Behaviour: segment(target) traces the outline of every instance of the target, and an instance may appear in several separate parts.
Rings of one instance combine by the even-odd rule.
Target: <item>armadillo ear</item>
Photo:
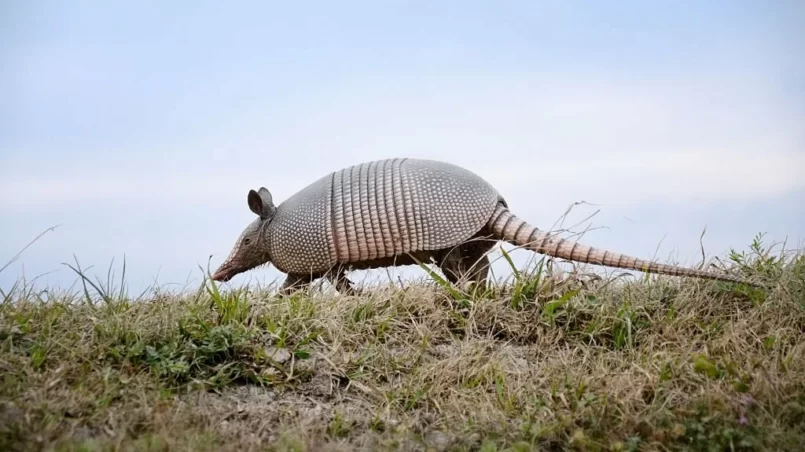
[[[247,199],[250,210],[257,215],[264,219],[271,217],[276,209],[273,203],[272,197],[269,191],[265,187],[261,187],[258,191],[252,190],[249,191]]]

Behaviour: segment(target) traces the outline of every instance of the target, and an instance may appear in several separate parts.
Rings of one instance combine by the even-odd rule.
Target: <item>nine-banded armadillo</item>
[[[514,215],[503,196],[489,183],[473,172],[449,163],[425,159],[393,158],[354,165],[332,172],[310,184],[276,207],[267,188],[249,191],[247,198],[249,208],[258,216],[242,233],[229,256],[213,275],[214,280],[225,281],[240,273],[270,262],[287,275],[281,291],[288,293],[321,277],[327,277],[341,291],[352,292],[352,285],[344,273],[350,269],[366,269],[420,262],[435,263],[454,285],[462,278],[481,283],[486,283],[489,263],[486,253],[496,242],[501,240],[536,252],[574,261],[654,273],[740,282],[736,277],[647,261],[614,252],[601,250],[545,233]]]

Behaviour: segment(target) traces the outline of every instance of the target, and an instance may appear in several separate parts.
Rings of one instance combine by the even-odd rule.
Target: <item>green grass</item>
[[[44,291],[22,283],[1,293],[0,316],[0,449],[5,450],[469,450],[800,450],[805,438],[805,258],[800,250],[772,255],[757,238],[746,253],[730,254],[731,269],[766,284],[763,290],[714,282],[660,277],[616,280],[593,278],[580,273],[558,274],[549,263],[515,274],[511,283],[469,293],[442,288],[438,277],[401,288],[381,288],[351,298],[315,291],[284,297],[246,287],[229,289],[207,282],[195,292],[172,294],[157,290],[137,302],[113,287],[113,278],[83,287],[78,294]]]

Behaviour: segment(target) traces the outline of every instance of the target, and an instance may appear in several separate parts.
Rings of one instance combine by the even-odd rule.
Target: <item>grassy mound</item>
[[[511,284],[471,294],[446,289],[433,280],[400,288],[381,288],[353,298],[316,291],[285,297],[247,288],[225,291],[207,281],[197,292],[178,295],[155,292],[140,302],[121,295],[57,294],[20,286],[4,293],[0,313],[0,449],[7,450],[457,450],[799,450],[805,442],[805,262],[802,251],[774,257],[756,242],[749,255],[732,254],[733,269],[769,285],[763,290],[714,282],[660,277],[637,280],[605,280],[555,272],[548,265],[537,272],[518,274]]]

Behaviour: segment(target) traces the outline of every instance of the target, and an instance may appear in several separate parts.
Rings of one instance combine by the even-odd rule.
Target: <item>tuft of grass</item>
[[[445,284],[437,272],[428,273],[436,285],[414,284],[406,288],[378,287],[361,296],[345,297],[312,291],[285,296],[246,287],[226,288],[206,279],[198,290],[177,294],[155,293],[135,300],[113,285],[110,271],[105,282],[91,280],[77,262],[74,268],[84,282],[77,294],[39,290],[23,282],[3,291],[0,307],[0,447],[4,450],[447,450],[798,450],[805,439],[805,263],[802,251],[772,254],[758,235],[746,252],[729,254],[731,269],[764,284],[762,289],[699,280],[655,277],[629,281],[592,278],[575,271],[564,275],[542,260],[533,271],[514,271],[511,282],[466,292]]]

